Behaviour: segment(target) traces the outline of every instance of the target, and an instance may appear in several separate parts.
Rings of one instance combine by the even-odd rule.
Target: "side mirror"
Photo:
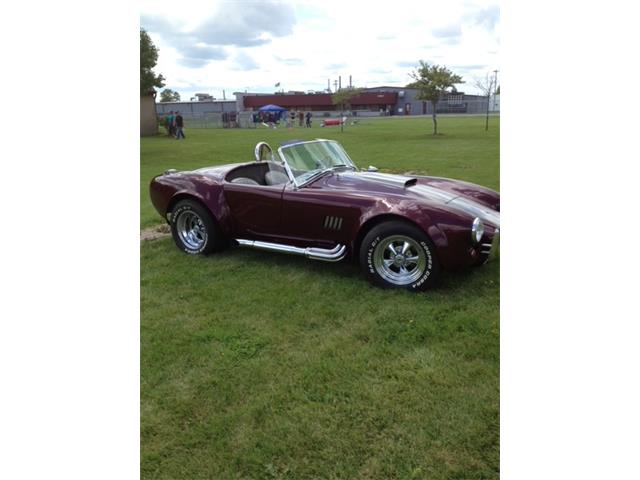
[[[377,172],[378,170],[378,168],[374,166],[372,166],[370,165],[367,169],[368,172]]]

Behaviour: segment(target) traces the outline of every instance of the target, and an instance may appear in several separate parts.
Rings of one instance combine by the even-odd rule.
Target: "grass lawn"
[[[431,119],[426,117],[365,119],[358,125],[346,128],[342,134],[337,127],[320,128],[318,119],[314,119],[314,126],[310,129],[303,128],[270,130],[266,128],[254,129],[198,129],[186,130],[187,141],[178,141],[163,135],[141,138],[141,227],[151,226],[162,221],[150,202],[148,192],[149,183],[154,176],[170,168],[186,170],[207,166],[255,160],[252,152],[257,142],[265,140],[275,148],[284,140],[324,138],[340,141],[356,164],[361,167],[374,165],[382,170],[397,173],[412,171],[430,175],[464,179],[499,191],[499,117],[491,118],[489,132],[484,131],[484,116],[468,117],[439,117],[438,129],[443,135],[433,136]]]
[[[167,238],[141,244],[141,475],[147,479],[256,479],[357,478],[494,479],[499,475],[499,262],[459,274],[446,274],[440,288],[419,295],[370,287],[353,263],[328,264],[295,257],[234,248],[210,257],[192,257],[179,252]],[[499,189],[499,138],[497,117],[486,133],[482,117],[440,117],[438,137],[430,136],[431,122],[428,118],[366,120],[342,134],[335,127],[304,129],[286,130],[186,130],[187,140],[180,142],[163,137],[141,139],[141,227],[161,222],[148,200],[148,183],[152,176],[170,167],[181,169],[250,160],[256,142],[264,139],[275,145],[286,138],[338,138],[359,166],[372,164],[387,172],[415,171],[463,179]]]

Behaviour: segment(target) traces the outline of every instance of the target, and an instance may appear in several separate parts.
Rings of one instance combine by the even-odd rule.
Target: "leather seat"
[[[245,177],[236,177],[229,182],[234,183],[241,184],[254,185],[258,185],[260,184],[256,181],[252,179]]]
[[[286,174],[279,171],[269,171],[265,173],[265,181],[267,185],[278,185],[285,184],[289,182],[289,178]]]

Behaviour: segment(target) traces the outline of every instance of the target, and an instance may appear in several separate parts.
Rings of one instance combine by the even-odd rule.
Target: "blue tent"
[[[263,112],[273,118],[268,121],[273,121],[278,122],[283,114],[286,110],[285,108],[276,105],[270,104],[264,106],[259,109],[259,112]]]
[[[280,113],[286,111],[286,109],[276,105],[271,104],[263,106],[258,110],[261,112],[276,112]]]

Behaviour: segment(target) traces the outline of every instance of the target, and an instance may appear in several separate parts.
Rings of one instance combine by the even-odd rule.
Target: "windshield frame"
[[[315,139],[313,140],[297,142],[279,147],[277,152],[290,178],[293,182],[295,188],[301,188],[316,180],[325,174],[332,171],[338,167],[347,167],[357,171],[357,167],[346,151],[338,141],[326,139]],[[304,144],[319,143],[325,143],[323,142],[337,144],[344,154],[350,164],[344,165],[336,165],[332,167],[327,167],[322,170],[317,169],[315,173],[302,182],[299,183],[288,163],[283,151],[288,148],[299,146]],[[309,170],[309,172],[313,172],[315,170]]]

